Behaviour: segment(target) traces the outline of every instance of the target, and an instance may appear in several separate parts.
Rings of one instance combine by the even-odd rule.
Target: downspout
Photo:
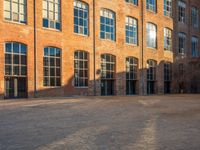
[[[142,57],[142,95],[145,95],[144,82],[144,7],[143,9],[144,5],[144,1],[142,0],[141,15],[142,27],[141,25],[142,29],[142,39],[141,37],[142,41],[141,40],[142,44],[142,51],[141,49]]]
[[[93,89],[94,87],[93,91],[93,95],[96,96],[96,29],[95,24],[96,26],[95,15],[96,15],[95,10],[96,12],[95,5],[95,0],[93,0],[93,62],[94,60],[93,65],[93,75],[94,85]]]
[[[34,6],[33,7],[34,11],[33,9],[34,21],[34,97],[37,97],[37,77],[36,77],[37,75],[36,70],[37,72],[36,66],[37,68],[36,59],[36,55],[37,43],[36,39],[37,41],[36,28],[36,7],[37,9],[36,4],[36,0],[34,0]]]

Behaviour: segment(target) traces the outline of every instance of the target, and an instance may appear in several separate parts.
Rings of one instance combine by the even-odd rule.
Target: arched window
[[[115,56],[114,56],[110,54],[102,54],[101,57],[101,78],[104,79],[114,79],[115,75],[115,67],[116,63],[115,60]]]
[[[74,86],[79,87],[87,87],[88,85],[88,53],[83,51],[75,51],[74,54]]]
[[[147,34],[146,32],[146,43],[147,47],[152,48],[156,48],[157,46],[157,29],[156,25],[151,23],[147,23],[146,30]]]
[[[60,86],[61,84],[61,50],[59,48],[51,47],[45,47],[44,50],[44,80],[43,82],[44,86]]]
[[[149,59],[148,61],[147,59],[147,80],[150,81],[155,81],[156,79],[156,66],[157,64],[155,60],[153,60]]]
[[[89,8],[87,4],[83,2],[78,0],[74,0],[74,32],[79,34],[88,35],[89,30],[88,28]]]
[[[126,79],[129,80],[137,80],[137,76],[138,66],[138,59],[133,57],[127,57],[126,60]]]
[[[131,44],[137,45],[138,41],[138,36],[137,38],[138,34],[138,25],[137,20],[131,17],[126,17],[126,24],[125,28],[126,32],[126,43]]]
[[[101,9],[100,14],[100,38],[103,39],[108,39],[110,40],[115,41],[115,13],[110,10],[106,9]]]
[[[5,43],[5,76],[26,76],[27,74],[27,46],[25,44],[14,42],[9,42]]]
[[[164,28],[164,49],[170,51],[172,50],[172,30],[168,28]]]

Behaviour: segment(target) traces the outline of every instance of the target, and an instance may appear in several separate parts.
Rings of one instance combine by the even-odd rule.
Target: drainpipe
[[[144,0],[142,0],[141,15],[142,27],[141,25],[142,29],[142,39],[141,37],[142,41],[142,51],[141,49],[142,57],[142,95],[145,95],[145,91],[144,86],[145,85],[144,82]]]
[[[37,41],[36,28],[36,7],[37,9],[36,4],[36,0],[34,0],[34,7],[33,5],[34,9],[33,7],[34,11],[33,9],[34,21],[34,97],[38,96],[37,95],[37,80],[36,82],[37,78],[36,76],[37,76],[36,70],[37,72],[36,66],[37,68],[36,64],[37,66],[36,61],[36,55],[37,43],[36,39]]]
[[[96,20],[95,15],[96,15],[95,10],[96,12],[95,5],[95,0],[93,0],[93,61],[94,61],[93,65],[94,73],[93,71],[94,84],[93,95],[96,96],[96,36],[95,38],[96,34],[96,29],[95,24],[96,26],[96,22],[95,18]]]

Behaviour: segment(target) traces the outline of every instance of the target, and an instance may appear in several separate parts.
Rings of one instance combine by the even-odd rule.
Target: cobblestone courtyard
[[[0,150],[200,150],[200,95],[168,95],[164,96],[154,96],[142,97],[138,96],[128,97],[93,97],[71,98],[44,99],[28,100],[16,100],[0,101]]]

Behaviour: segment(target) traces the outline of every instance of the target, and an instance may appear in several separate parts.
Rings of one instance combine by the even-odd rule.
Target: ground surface
[[[18,100],[0,101],[0,150],[200,150],[200,95],[167,95],[169,96],[129,97],[100,97],[66,98],[49,99],[25,100]]]

